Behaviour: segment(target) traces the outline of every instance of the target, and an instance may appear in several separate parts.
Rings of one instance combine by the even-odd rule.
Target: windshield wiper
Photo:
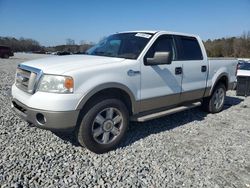
[[[111,54],[113,53],[109,53],[102,51],[96,51],[98,52],[94,52],[93,55],[100,55],[112,57],[116,57],[115,56]]]
[[[106,52],[102,51],[97,51],[93,53],[96,55],[102,55]]]

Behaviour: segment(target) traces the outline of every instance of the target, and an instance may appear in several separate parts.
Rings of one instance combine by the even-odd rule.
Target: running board
[[[143,122],[157,118],[172,114],[183,111],[189,109],[197,107],[201,105],[201,102],[197,102],[193,103],[177,107],[163,111],[162,111],[155,113],[149,114],[144,116],[132,117],[132,119],[130,120],[134,121]]]

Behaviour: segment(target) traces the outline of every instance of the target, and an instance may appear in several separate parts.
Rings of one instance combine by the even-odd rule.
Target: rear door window
[[[178,60],[203,60],[203,58],[200,46],[196,38],[192,37],[190,37],[180,36],[179,38],[178,36],[179,45],[178,50],[179,48],[178,55],[179,53]]]

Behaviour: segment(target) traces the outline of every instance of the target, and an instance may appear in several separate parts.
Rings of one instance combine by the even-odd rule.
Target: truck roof
[[[198,35],[184,33],[169,31],[157,30],[159,31],[155,30],[135,30],[133,31],[128,31],[116,32],[119,33],[146,33],[153,34],[160,33],[164,34],[165,32],[165,34],[180,35],[194,37],[198,37]]]
[[[145,33],[154,34],[158,32],[159,31],[147,30],[133,30],[135,31],[131,30],[133,31],[127,31],[117,32],[120,33]]]

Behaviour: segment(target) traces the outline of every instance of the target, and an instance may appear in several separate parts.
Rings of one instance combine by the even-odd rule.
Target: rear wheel
[[[103,153],[111,150],[115,148],[120,142],[124,136],[128,126],[128,117],[129,119],[128,111],[126,107],[120,100],[116,99],[105,99],[100,101],[100,100],[93,103],[93,107],[88,110],[84,116],[80,125],[77,133],[77,137],[78,141],[81,145],[86,147],[93,152],[98,153]]]
[[[224,105],[226,93],[226,89],[224,84],[220,83],[215,87],[215,88],[211,96],[207,98],[204,99],[203,104],[202,106],[204,110],[209,112],[212,113],[216,113],[221,111]]]

